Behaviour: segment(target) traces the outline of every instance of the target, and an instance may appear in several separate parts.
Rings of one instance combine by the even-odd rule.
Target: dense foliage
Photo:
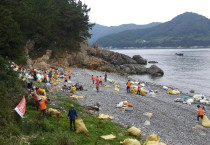
[[[49,48],[56,48],[68,50],[73,51],[78,50],[80,42],[84,40],[84,38],[91,37],[88,31],[93,25],[88,23],[89,19],[88,13],[90,10],[87,6],[80,1],[70,0],[1,0],[0,3],[0,55],[13,59],[18,57],[22,55],[24,51],[23,46],[28,39],[35,41],[35,51],[41,51],[45,50]]]
[[[193,13],[191,13],[187,12],[176,17],[170,21],[167,22],[154,27],[140,30],[129,30],[118,33],[100,38],[97,42],[100,46],[107,47],[111,46],[116,47],[159,47],[157,46],[166,47],[176,47],[180,46],[184,47],[197,46],[210,46],[210,20],[206,18],[203,16]]]
[[[0,56],[0,89],[1,87],[0,96],[0,135],[1,133],[0,140],[0,144],[8,144],[6,140],[9,140],[10,136],[16,136],[20,135],[20,130],[17,126],[18,121],[19,123],[20,118],[14,110],[15,106],[19,103],[22,98],[26,93],[26,82],[24,82],[18,78],[18,73],[10,69],[8,69],[8,63],[4,58]]]

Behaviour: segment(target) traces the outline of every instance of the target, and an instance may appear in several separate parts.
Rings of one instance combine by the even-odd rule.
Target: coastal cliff
[[[57,68],[61,67],[65,69],[66,69],[73,66],[74,67],[86,68],[100,71],[113,72],[117,72],[123,74],[149,74],[153,76],[163,76],[164,72],[158,67],[154,65],[149,68],[145,68],[147,67],[143,66],[147,64],[147,60],[143,58],[139,55],[136,55],[132,58],[126,55],[111,51],[101,49],[97,47],[95,48],[90,48],[87,41],[84,41],[84,42],[80,44],[80,51],[78,52],[71,52],[71,53],[66,51],[62,53],[63,54],[59,57],[52,51],[54,50],[48,50],[45,52],[47,53],[42,56],[38,58],[28,61],[32,64],[37,68],[44,68],[44,67],[48,68],[52,67]]]

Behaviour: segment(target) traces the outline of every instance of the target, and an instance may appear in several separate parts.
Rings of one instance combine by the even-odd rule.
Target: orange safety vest
[[[53,79],[53,77],[51,77],[50,80],[51,82]]]
[[[31,73],[33,71],[33,67],[31,67],[30,69]]]
[[[198,108],[198,114],[197,115],[199,116],[203,116],[203,109],[202,108]]]
[[[99,82],[97,80],[96,85],[96,87],[99,87]]]
[[[71,76],[71,73],[69,71],[69,76]]]
[[[67,76],[66,75],[65,80],[67,80]]]
[[[95,80],[95,78],[96,77],[92,76],[92,80]]]
[[[127,82],[127,87],[130,87],[130,81]]]
[[[44,78],[47,78],[47,76],[45,72],[44,74]]]
[[[45,102],[45,100],[41,100],[39,103],[40,107],[40,110],[45,110],[47,108]]]
[[[102,77],[100,77],[100,81],[102,81]]]
[[[99,81],[99,78],[97,76],[96,81]]]
[[[34,94],[33,96],[35,101],[35,102],[39,100],[40,99],[39,96]],[[37,97],[36,98],[36,96],[37,96]]]
[[[140,84],[138,84],[138,90],[140,90]]]

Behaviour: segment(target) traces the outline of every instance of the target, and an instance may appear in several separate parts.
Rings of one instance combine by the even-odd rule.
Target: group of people
[[[93,85],[95,83],[96,85],[96,89],[98,93],[99,91],[99,85],[101,84],[102,85],[103,78],[100,76],[99,78],[97,75],[96,79],[94,75],[92,75],[92,79]],[[107,81],[107,73],[105,73],[104,80],[106,83]],[[96,81],[96,84],[95,82]]]
[[[126,82],[127,89],[127,93],[131,93],[130,92],[131,83],[129,79],[127,83]],[[140,95],[141,88],[140,83],[138,83],[137,94]]]

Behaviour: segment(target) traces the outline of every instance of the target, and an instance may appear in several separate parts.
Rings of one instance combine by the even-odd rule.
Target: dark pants
[[[45,79],[44,77],[44,83],[48,82],[47,81],[46,77]]]
[[[198,122],[200,117],[202,121],[203,118],[203,115],[199,115],[197,116],[197,120]]]
[[[34,81],[38,80],[37,79],[36,75],[34,75]]]
[[[105,76],[105,81],[106,83],[107,79]]]
[[[127,87],[127,93],[130,93],[130,87]]]
[[[69,79],[71,79],[71,76],[69,76]]]
[[[98,93],[99,91],[99,87],[96,87],[97,91]]]
[[[93,79],[93,83],[94,85],[94,81]]]
[[[137,94],[140,95],[140,90],[137,90]]]
[[[39,102],[42,100],[38,100],[37,102],[36,100],[36,106],[38,112],[39,109]]]
[[[41,113],[43,114],[44,117],[46,114],[46,109],[42,110],[41,109]]]
[[[72,130],[72,122],[74,126],[74,131],[76,131],[75,124],[75,120],[71,119],[70,120],[70,130]]]
[[[98,83],[102,85],[102,81],[101,81]]]

